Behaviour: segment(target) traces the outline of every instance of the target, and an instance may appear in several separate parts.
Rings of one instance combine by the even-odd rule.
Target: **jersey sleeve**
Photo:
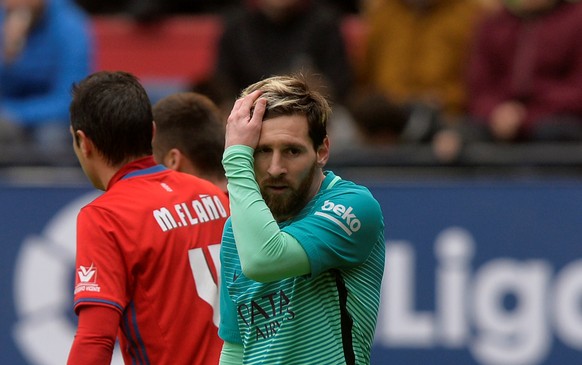
[[[67,365],[83,364],[87,365],[110,364],[115,343],[121,315],[118,311],[102,306],[88,306],[79,311],[79,317],[78,326],[68,358]]]
[[[236,316],[237,316],[236,306],[229,293],[229,288],[237,274],[234,270],[234,261],[237,254],[236,249],[232,235],[232,229],[230,217],[225,223],[223,237],[220,254],[221,267],[220,284],[220,314],[219,335],[225,342],[229,342],[237,344],[242,344]]]
[[[77,240],[76,269],[74,299],[74,310],[78,313],[80,307],[86,305],[97,305],[108,306],[122,312],[128,300],[127,293],[128,280],[125,268],[127,264],[123,258],[122,251],[115,233],[122,227],[117,227],[116,219],[105,210],[92,206],[87,206],[80,211],[77,221]]]
[[[243,354],[244,350],[243,345],[239,344],[235,344],[228,342],[224,342],[223,347],[221,353],[219,365],[238,365],[242,364],[243,360]]]
[[[366,261],[374,246],[383,234],[384,228],[383,216],[380,205],[366,188],[355,186],[349,189],[333,188],[332,192],[321,195],[308,215],[302,219],[282,229],[296,238],[303,247],[309,258],[312,278],[332,268],[346,269],[357,266]]]

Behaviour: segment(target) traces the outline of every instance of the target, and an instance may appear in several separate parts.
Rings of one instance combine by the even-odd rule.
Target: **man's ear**
[[[325,137],[323,142],[321,146],[319,146],[316,152],[317,163],[319,167],[323,168],[327,163],[329,158],[330,144],[328,137]]]
[[[167,153],[164,158],[164,165],[173,170],[179,171],[181,166],[183,157],[180,151],[176,148],[171,148]]]
[[[78,130],[73,133],[75,133],[76,143],[78,143],[79,150],[84,157],[87,157],[94,153],[95,147],[92,141],[85,134],[82,130]]]

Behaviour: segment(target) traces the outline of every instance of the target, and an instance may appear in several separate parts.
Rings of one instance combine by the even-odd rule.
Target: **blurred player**
[[[224,123],[219,109],[209,98],[201,94],[192,92],[180,92],[168,96],[158,101],[153,107],[153,114],[156,127],[153,140],[153,154],[157,162],[163,164],[172,169],[191,174],[210,181],[226,192],[226,180],[221,162],[222,155],[224,150]]]

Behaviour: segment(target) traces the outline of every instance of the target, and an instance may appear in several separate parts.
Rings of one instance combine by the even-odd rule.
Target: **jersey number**
[[[203,300],[210,304],[213,309],[213,323],[218,327],[220,319],[219,304],[219,297],[218,284],[220,281],[220,261],[219,257],[220,253],[220,245],[218,244],[208,245],[208,250],[210,253],[210,257],[216,270],[216,279],[212,274],[210,266],[204,251],[202,248],[196,248],[188,251],[190,265],[195,282],[198,296]]]

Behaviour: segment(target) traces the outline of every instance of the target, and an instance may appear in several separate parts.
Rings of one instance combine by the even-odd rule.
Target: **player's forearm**
[[[76,336],[68,358],[67,365],[107,365],[111,363],[113,348],[112,344],[89,337],[83,336],[77,334]]]
[[[119,324],[120,314],[116,311],[110,308],[98,306],[88,306],[81,309],[79,313],[79,323],[73,344],[68,358],[67,365],[110,365],[115,342],[116,335]]]
[[[228,181],[228,187],[231,210],[232,227],[243,272],[248,278],[258,281],[266,282],[288,277],[302,275],[309,273],[309,264],[307,256],[300,244],[291,236],[281,231],[273,216],[262,197],[253,172],[253,151],[250,147],[240,145],[230,147],[225,151],[223,161]]]

